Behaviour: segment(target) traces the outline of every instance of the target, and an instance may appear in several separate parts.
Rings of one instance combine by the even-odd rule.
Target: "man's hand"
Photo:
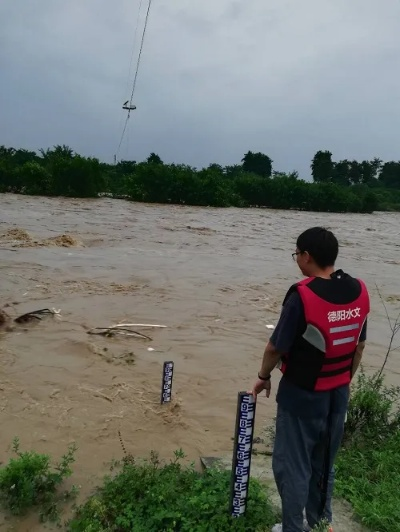
[[[275,350],[275,348],[271,341],[269,341],[265,348],[264,353],[263,359],[260,371],[257,376],[270,376],[272,371],[276,367],[279,362],[281,358],[281,354]],[[252,394],[256,401],[257,396],[261,391],[265,390],[267,399],[270,395],[271,387],[271,381],[270,377],[268,380],[258,378],[254,383],[252,391],[247,392]]]
[[[266,397],[269,398],[271,389],[271,379],[267,380],[257,379],[254,384],[253,387],[252,391],[249,391],[253,396],[256,401],[257,399],[257,395],[264,390],[266,391]]]

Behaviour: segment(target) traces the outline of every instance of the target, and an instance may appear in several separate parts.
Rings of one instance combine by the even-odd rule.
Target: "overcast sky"
[[[272,157],[274,169],[284,171],[298,170],[303,178],[308,178],[310,161],[317,149],[329,149],[336,160],[380,157],[385,160],[400,159],[399,131],[400,117],[400,0],[195,0],[153,0],[134,99],[138,109],[133,113],[119,154],[119,158],[141,160],[154,150],[166,162],[181,162],[200,167],[215,162],[225,165],[238,163],[247,150],[260,151]],[[140,0],[0,0],[0,144],[36,150],[58,144],[67,144],[77,152],[111,162],[118,146],[125,116],[121,104],[130,97],[134,68],[129,79],[129,66],[132,52],[135,67],[147,1],[143,0],[138,39],[133,50],[134,33]]]

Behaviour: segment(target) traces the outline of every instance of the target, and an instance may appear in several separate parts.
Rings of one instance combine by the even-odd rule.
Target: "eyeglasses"
[[[301,251],[298,252],[296,252],[292,253],[292,257],[295,262],[296,260],[297,255],[298,255],[302,253]]]

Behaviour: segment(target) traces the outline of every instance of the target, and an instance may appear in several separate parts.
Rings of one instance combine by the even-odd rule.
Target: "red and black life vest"
[[[305,389],[317,391],[327,391],[350,383],[354,355],[362,329],[370,309],[369,294],[363,281],[352,277],[339,270],[333,274],[331,279],[324,279],[316,277],[308,278],[293,285],[286,295],[284,303],[293,291],[297,290],[303,304],[305,321],[290,352],[282,356],[281,371],[288,380]]]

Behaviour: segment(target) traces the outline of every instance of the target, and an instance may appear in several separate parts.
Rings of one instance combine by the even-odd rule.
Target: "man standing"
[[[306,279],[294,284],[287,292],[278,324],[265,349],[261,368],[252,391],[255,398],[263,390],[270,396],[272,370],[278,366],[282,374],[277,393],[277,411],[275,440],[273,454],[273,472],[282,503],[282,524],[275,525],[272,532],[302,532],[316,526],[323,518],[332,523],[331,499],[334,479],[333,464],[341,443],[349,397],[349,384],[360,363],[365,344],[367,318],[370,308],[368,292],[364,282],[334,268],[339,248],[337,239],[332,232],[320,227],[313,227],[303,232],[297,239],[296,251],[292,255]],[[307,518],[303,522],[303,510]]]

